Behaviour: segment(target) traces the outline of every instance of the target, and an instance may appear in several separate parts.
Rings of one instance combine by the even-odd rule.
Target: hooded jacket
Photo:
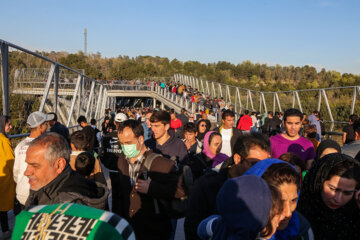
[[[174,159],[175,156],[177,162],[183,162],[187,157],[187,150],[186,146],[183,141],[179,138],[177,136],[174,131],[171,130],[167,132],[169,133],[170,137],[165,143],[161,145],[157,143],[153,136],[145,142],[146,147],[150,148],[154,153],[158,153],[163,155],[165,158],[170,159]]]
[[[105,209],[107,198],[109,193],[107,187],[103,184],[86,179],[78,173],[72,170],[70,165],[68,163],[64,170],[58,176],[45,186],[40,189],[36,191],[30,189],[30,194],[26,202],[25,207],[28,207],[34,205],[46,205],[60,203],[77,203],[88,206],[100,209]]]
[[[302,239],[306,240],[314,239],[312,231],[309,222],[302,216],[296,211],[294,211],[287,227],[287,228],[281,231],[277,231],[271,238],[273,240],[293,240]],[[270,166],[274,164],[282,163],[290,164],[281,160],[268,158],[268,159],[260,161],[247,171],[244,175],[253,175],[261,177]]]
[[[254,240],[266,225],[269,218],[272,202],[272,198],[270,190],[266,182],[262,179],[253,175],[249,175],[230,179],[226,181],[224,185],[219,192],[216,200],[217,206],[220,216],[214,215],[214,218],[208,218],[199,224],[198,232],[201,239],[208,239],[206,232],[209,235],[213,234],[212,239],[229,239]]]

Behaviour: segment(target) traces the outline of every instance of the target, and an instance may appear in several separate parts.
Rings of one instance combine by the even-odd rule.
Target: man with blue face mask
[[[120,209],[116,213],[129,221],[135,232],[136,239],[146,239],[150,236],[154,239],[169,239],[172,229],[169,215],[166,210],[164,202],[171,200],[174,197],[177,185],[178,176],[175,174],[174,167],[175,162],[167,159],[159,154],[155,154],[144,145],[144,130],[139,121],[133,120],[127,120],[119,124],[118,131],[118,137],[124,155],[120,156],[118,160],[119,180],[118,190],[120,194],[119,205],[116,209]]]

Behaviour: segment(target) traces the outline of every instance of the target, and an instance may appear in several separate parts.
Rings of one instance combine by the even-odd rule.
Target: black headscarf
[[[331,209],[325,205],[322,199],[321,194],[324,182],[328,179],[330,173],[336,165],[344,161],[351,161],[356,167],[360,167],[359,162],[346,155],[338,153],[334,153],[324,156],[323,158],[315,160],[311,168],[305,177],[298,205],[297,210],[304,215],[306,219],[310,222],[316,240],[349,239],[360,239],[360,211],[356,204],[354,198],[343,206],[335,210]]]
[[[5,128],[6,122],[7,117],[2,115],[0,115],[0,133],[4,134],[6,136]]]
[[[202,141],[206,133],[210,130],[211,124],[209,120],[207,119],[203,119],[199,120],[199,121],[197,125],[197,129],[198,133],[196,138],[200,141]],[[200,133],[199,130],[199,125],[202,123],[200,122],[205,122],[206,124],[206,129],[204,133]]]
[[[328,148],[332,148],[336,149],[340,154],[341,152],[341,148],[339,144],[336,141],[329,139],[322,141],[319,145],[316,151],[316,155],[315,159],[319,159],[324,150]]]

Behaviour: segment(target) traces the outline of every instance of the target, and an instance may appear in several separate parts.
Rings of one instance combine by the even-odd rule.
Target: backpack
[[[192,189],[194,184],[193,177],[190,166],[185,165],[178,167],[176,162],[176,158],[172,157],[170,160],[175,162],[176,171],[178,178],[177,188],[173,199],[169,201],[162,199],[155,199],[154,203],[155,205],[155,210],[157,211],[159,210],[158,203],[162,204],[167,210],[170,217],[178,219],[184,217],[188,206],[189,193],[189,189]],[[153,153],[145,159],[140,171],[141,175],[142,174],[146,179],[150,170],[152,162],[159,157],[164,157],[160,154]]]

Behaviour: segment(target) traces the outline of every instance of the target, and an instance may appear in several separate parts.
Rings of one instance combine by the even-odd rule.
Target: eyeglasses
[[[206,127],[206,125],[202,125],[204,124],[200,125],[200,127]]]

